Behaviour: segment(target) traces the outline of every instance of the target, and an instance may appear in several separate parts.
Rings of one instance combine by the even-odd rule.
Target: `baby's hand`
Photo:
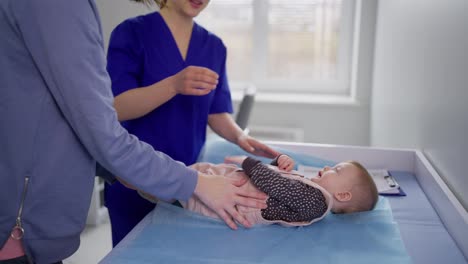
[[[278,158],[277,162],[278,164],[278,168],[285,171],[291,171],[294,167],[295,163],[293,159],[286,155],[282,155]]]
[[[230,164],[234,164],[241,165],[243,161],[248,157],[246,156],[226,156],[224,160],[224,163]]]

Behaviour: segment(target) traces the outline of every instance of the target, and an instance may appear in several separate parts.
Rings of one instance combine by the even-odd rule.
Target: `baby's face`
[[[344,162],[338,164],[333,167],[326,166],[320,171],[318,173],[317,177],[310,179],[318,184],[332,194],[337,192],[348,191],[352,183],[355,176],[359,174],[359,169],[351,163]]]

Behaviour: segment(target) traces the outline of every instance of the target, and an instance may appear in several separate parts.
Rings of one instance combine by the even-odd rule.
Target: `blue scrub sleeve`
[[[111,78],[112,84],[112,90],[115,96],[116,96],[128,90],[141,87],[141,73],[143,72],[141,58],[142,58],[141,54],[143,45],[141,45],[137,34],[135,34],[133,26],[134,21],[127,20],[116,27],[113,31],[110,38],[107,57],[107,69]]]
[[[215,94],[208,114],[227,113],[233,113],[232,102],[231,97],[228,80],[226,70],[226,62],[227,54],[226,47],[222,43],[223,51],[222,60],[223,62],[219,78],[219,82],[215,90]]]
[[[172,159],[163,153],[154,151],[151,146],[138,140],[135,136],[129,134],[119,123],[113,105],[110,80],[106,70],[106,65],[101,28],[96,7],[94,1],[23,0],[17,5],[18,26],[28,50],[33,58],[36,66],[66,121],[91,156],[111,172],[137,188],[163,199],[172,199],[187,200],[193,193],[197,180],[197,172]]]

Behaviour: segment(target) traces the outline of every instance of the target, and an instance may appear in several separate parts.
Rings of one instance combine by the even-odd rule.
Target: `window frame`
[[[300,79],[296,80],[276,79],[269,79],[267,75],[268,51],[268,1],[262,0],[252,0],[253,21],[252,26],[252,54],[256,54],[251,58],[252,72],[252,80],[240,80],[230,79],[231,92],[239,93],[247,86],[255,86],[257,90],[257,94],[267,94],[271,98],[279,98],[278,96],[291,94],[298,95],[314,96],[318,95],[331,96],[345,96],[349,97],[353,95],[353,84],[352,86],[354,68],[356,57],[356,38],[358,38],[356,27],[358,20],[359,8],[361,0],[343,0],[341,4],[342,8],[340,23],[340,44],[338,47],[338,64],[337,73],[339,77],[338,80],[322,80]],[[229,48],[228,43],[225,43],[228,49],[228,58],[229,56]],[[255,76],[260,76],[260,78],[255,78]],[[288,87],[286,91],[283,87]],[[229,76],[229,67],[228,70],[228,78]]]

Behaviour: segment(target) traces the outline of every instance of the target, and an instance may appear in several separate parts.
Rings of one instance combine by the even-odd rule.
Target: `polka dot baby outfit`
[[[268,208],[261,210],[261,214],[264,219],[273,221],[276,220],[282,220],[288,222],[307,222],[323,216],[328,211],[328,205],[326,199],[321,190],[298,180],[285,178],[259,161],[249,157],[243,162],[242,167],[245,173],[251,180],[254,186],[266,193],[269,197],[267,201]]]

